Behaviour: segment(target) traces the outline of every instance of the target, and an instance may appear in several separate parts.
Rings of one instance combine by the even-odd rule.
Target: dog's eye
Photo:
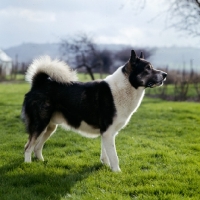
[[[151,70],[151,66],[149,65],[147,66],[146,67],[147,70]]]

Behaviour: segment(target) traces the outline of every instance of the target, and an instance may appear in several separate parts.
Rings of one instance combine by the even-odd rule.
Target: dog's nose
[[[167,73],[163,72],[162,75],[164,80],[167,76]]]

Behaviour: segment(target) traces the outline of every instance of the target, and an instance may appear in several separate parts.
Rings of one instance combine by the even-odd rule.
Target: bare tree
[[[191,36],[196,37],[200,36],[200,0],[169,0],[167,1],[163,1],[164,5],[168,5],[166,10],[167,16],[166,20],[169,28],[175,28],[175,30],[180,31],[185,31],[185,33]],[[138,12],[138,8],[137,4],[141,5],[139,8],[140,11],[144,8],[148,0],[144,0],[138,1],[133,0],[131,1],[135,8],[136,12]]]
[[[191,36],[200,36],[200,0],[169,0],[168,3],[169,3],[168,14],[168,20],[170,23],[170,27],[172,27],[176,29],[178,31],[183,31],[183,30]]]
[[[66,39],[68,40],[63,39],[60,46],[61,48],[61,50],[64,56],[67,56],[68,60],[69,60],[75,64],[75,69],[78,69],[84,67],[91,77],[92,80],[94,80],[93,69],[97,67],[101,67],[102,65],[102,61],[98,54],[98,51],[96,45],[93,41],[91,37],[84,33],[81,33],[72,38]]]

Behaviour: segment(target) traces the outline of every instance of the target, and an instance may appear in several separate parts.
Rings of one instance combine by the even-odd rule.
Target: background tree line
[[[98,46],[91,37],[86,34],[79,34],[72,37],[65,39],[61,40],[60,45],[60,51],[63,58],[70,66],[80,72],[90,74],[91,80],[95,79],[94,73],[99,73],[101,78],[103,74],[110,74],[114,72],[118,67],[126,63],[130,57],[131,47],[129,47],[116,51],[111,51],[106,49],[100,50]],[[194,101],[200,101],[200,74],[195,71],[192,67],[192,60],[191,62],[191,67],[190,71],[186,71],[183,66],[182,70],[170,70],[166,67],[159,66],[160,68],[168,73],[167,79],[163,87],[158,88],[151,90],[147,90],[147,95],[154,97],[159,97],[165,99],[179,101],[191,100]],[[24,80],[24,76],[26,71],[29,64],[27,63],[22,63],[15,62],[13,65],[12,74],[6,80]],[[135,49],[138,56],[142,50],[147,60],[154,53],[153,49],[148,50],[144,49]],[[0,80],[5,82],[6,77],[0,74]]]

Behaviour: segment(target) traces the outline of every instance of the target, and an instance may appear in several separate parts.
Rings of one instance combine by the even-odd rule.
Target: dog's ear
[[[144,59],[144,55],[143,52],[141,52],[140,57],[140,58]]]
[[[135,63],[137,56],[136,57],[136,52],[133,50],[131,50],[131,55],[130,59],[131,63]]]

